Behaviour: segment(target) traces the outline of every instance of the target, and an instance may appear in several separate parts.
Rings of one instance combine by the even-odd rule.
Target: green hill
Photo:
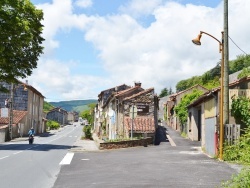
[[[76,100],[68,101],[52,102],[48,102],[52,105],[56,107],[59,107],[64,109],[68,111],[69,112],[73,111],[80,112],[81,112],[88,109],[88,105],[92,103],[97,103],[97,100],[91,99],[89,100]]]

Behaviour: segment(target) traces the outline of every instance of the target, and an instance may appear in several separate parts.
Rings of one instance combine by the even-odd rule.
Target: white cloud
[[[71,62],[67,63],[56,60],[48,59],[47,60],[41,59],[38,64],[39,68],[35,70],[32,76],[28,78],[29,84],[37,89],[45,96],[47,101],[71,100],[78,99],[92,99],[96,98],[100,87],[106,83],[105,79],[98,77],[91,76],[85,75],[78,75],[71,72],[69,67],[73,65],[73,66],[77,66],[77,63]]]
[[[106,68],[114,80],[121,83],[125,82],[130,83],[136,80],[140,80],[144,87],[155,87],[158,91],[164,87],[175,86],[176,82],[194,75],[201,74],[216,65],[220,58],[220,55],[217,50],[218,44],[210,39],[202,41],[207,44],[201,47],[205,48],[202,50],[192,44],[191,41],[198,34],[201,29],[208,31],[213,27],[212,31],[220,35],[222,17],[216,16],[221,12],[221,8],[215,9],[204,7],[199,7],[191,5],[184,6],[177,3],[172,2],[156,8],[153,12],[155,16],[156,20],[150,27],[144,28],[136,22],[136,20],[126,14],[103,18],[96,19],[91,28],[87,30],[86,39],[94,44],[100,51],[100,55]]]
[[[93,3],[92,0],[78,0],[74,3],[79,7],[84,8],[91,7]]]
[[[152,14],[153,10],[162,3],[162,0],[131,0],[133,1],[129,1],[124,7],[124,5],[120,7],[120,11],[126,14],[130,14],[136,17],[145,15]]]
[[[52,4],[44,4],[38,6],[44,9],[45,24],[44,37],[47,39],[45,43],[47,50],[44,56],[40,60],[38,68],[30,80],[38,86],[46,97],[55,96],[62,100],[96,97],[102,90],[125,83],[132,86],[133,81],[141,81],[144,88],[155,87],[157,93],[165,87],[172,87],[175,91],[175,86],[178,81],[202,74],[216,65],[221,59],[218,42],[208,36],[203,35],[201,40],[202,44],[200,47],[193,45],[191,40],[197,36],[201,30],[210,34],[221,40],[221,32],[223,29],[223,3],[219,4],[218,7],[213,8],[202,6],[196,6],[191,4],[183,5],[174,2],[148,1],[144,1],[135,0],[121,8],[123,14],[104,16],[91,16],[89,17],[84,14],[74,14],[72,10],[72,1],[68,0],[54,0]],[[105,77],[86,75],[75,75],[70,68],[70,62],[63,62],[54,59],[53,50],[60,47],[60,42],[55,36],[61,31],[67,33],[73,28],[75,28],[82,32],[87,42],[92,44],[99,54],[100,62],[109,76]],[[250,18],[247,7],[250,7],[250,1],[246,0],[235,0],[229,3],[229,35],[246,52],[250,51],[249,35],[250,29],[248,22]],[[152,14],[156,19],[149,27],[145,28],[137,22],[136,17],[143,14]],[[235,59],[236,55],[243,53],[230,42],[230,59]],[[138,15],[132,14],[137,11]]]

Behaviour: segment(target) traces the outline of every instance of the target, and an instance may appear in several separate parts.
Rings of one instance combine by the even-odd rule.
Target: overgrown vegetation
[[[242,78],[250,75],[250,68],[249,67],[247,68],[243,68],[242,72],[239,74],[237,78],[240,79]]]
[[[92,139],[91,126],[85,126],[83,127],[83,131],[85,135],[84,139],[85,138],[86,139]]]
[[[206,88],[209,89],[215,88],[216,87],[220,85],[220,80],[219,82],[220,74],[220,66],[217,65],[217,66],[210,70],[206,72],[201,76],[194,76],[188,79],[179,81],[176,86],[176,91],[179,92],[187,89],[197,84],[201,85]]]
[[[229,73],[231,74],[241,70],[245,68],[250,66],[250,55],[238,55],[236,59],[229,62]]]
[[[88,104],[89,109],[87,110],[85,110],[80,113],[80,117],[82,117],[82,118],[87,120],[89,124],[93,125],[94,121],[94,109],[96,105],[96,103],[90,103],[92,104]]]
[[[243,164],[250,165],[250,127],[249,127],[245,129],[244,133],[240,138],[235,144],[231,145],[226,144],[224,148],[224,160],[238,163]]]
[[[223,152],[224,152],[224,160],[227,161],[234,162],[245,165],[245,166],[238,175],[234,175],[231,180],[228,181],[222,184],[223,187],[230,188],[235,188],[233,187],[240,188],[246,188],[250,187],[250,167],[249,169],[250,161],[250,109],[250,99],[249,99],[245,97],[240,97],[236,98],[235,96],[232,101],[232,114],[236,120],[240,121],[242,126],[243,124],[245,128],[244,131],[239,140],[236,141],[235,144],[231,145],[225,144]]]
[[[220,83],[219,79],[221,75],[221,71],[219,63],[216,66],[210,70],[206,72],[203,75],[199,76],[194,76],[188,79],[179,81],[176,86],[176,92],[182,91],[187,89],[197,84],[199,84],[203,86],[208,89],[211,89],[216,87],[220,85]],[[245,68],[247,70],[243,70],[244,73],[241,73],[240,78],[250,75],[249,73],[250,71],[245,67],[249,67],[250,65],[250,55],[241,55],[236,57],[236,59],[229,62],[229,74],[231,74],[241,70]]]
[[[222,187],[229,188],[249,188],[250,186],[250,168],[248,167],[246,167],[241,170],[241,171],[238,175],[234,175],[231,180],[230,180],[226,182],[222,183]]]
[[[200,96],[201,96],[203,92],[199,90],[195,89],[197,90],[193,90],[193,92],[189,94],[187,94],[183,97],[181,101],[174,109],[176,113],[177,117],[178,117],[181,124],[182,125],[183,125],[187,122],[188,112],[187,106],[190,104]]]
[[[239,96],[241,97],[234,97],[232,100],[232,114],[234,117],[236,121],[236,123],[241,124],[241,129],[243,129],[247,127],[250,127],[250,111],[249,113],[250,105],[250,99],[244,96]]]
[[[82,117],[82,118],[87,120],[90,125],[86,126],[83,127],[83,131],[85,135],[85,139],[92,139],[92,134],[91,129],[92,131],[92,126],[94,123],[94,111],[96,104],[97,103],[92,103],[88,105],[89,110],[88,108],[88,110],[84,110],[84,111],[80,113],[80,117]]]
[[[46,124],[46,128],[50,130],[59,129],[60,128],[60,124],[58,122],[50,120],[48,120]]]
[[[43,110],[45,113],[46,113],[53,109],[54,108],[56,108],[48,102],[44,101]]]

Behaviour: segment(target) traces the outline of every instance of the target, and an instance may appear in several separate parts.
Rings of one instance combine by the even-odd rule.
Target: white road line
[[[24,151],[18,151],[20,152],[12,153],[15,155],[20,153]]]
[[[6,156],[1,158],[0,159],[0,160],[6,158],[10,156]]]
[[[69,165],[70,164],[72,159],[74,155],[74,153],[67,153],[60,163],[58,164],[61,165]]]
[[[176,144],[175,143],[169,135],[167,135],[167,137],[171,145],[172,146],[176,146]]]

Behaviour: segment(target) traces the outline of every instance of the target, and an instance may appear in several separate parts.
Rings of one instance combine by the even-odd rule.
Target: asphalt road
[[[229,180],[232,174],[237,173],[239,169],[235,168],[226,163],[210,158],[202,153],[199,147],[196,146],[200,144],[180,137],[176,132],[168,131],[170,137],[172,132],[172,140],[177,142],[176,146],[171,146],[170,142],[161,142],[160,145],[151,145],[147,147],[139,147],[123,149],[102,151],[75,153],[73,159],[69,165],[62,166],[60,173],[54,185],[54,188],[125,188],[139,188],[143,187],[152,188],[164,188],[168,187],[175,188],[213,188],[219,186],[223,180]]]
[[[82,130],[82,126],[75,127],[71,125],[63,128],[59,131],[48,135],[44,137],[35,136],[34,144],[29,145],[27,140],[15,142],[9,142],[0,144],[0,167],[1,171],[0,176],[0,188],[49,188],[53,186],[61,167],[60,163],[65,156],[72,147],[76,140],[81,136]]]

